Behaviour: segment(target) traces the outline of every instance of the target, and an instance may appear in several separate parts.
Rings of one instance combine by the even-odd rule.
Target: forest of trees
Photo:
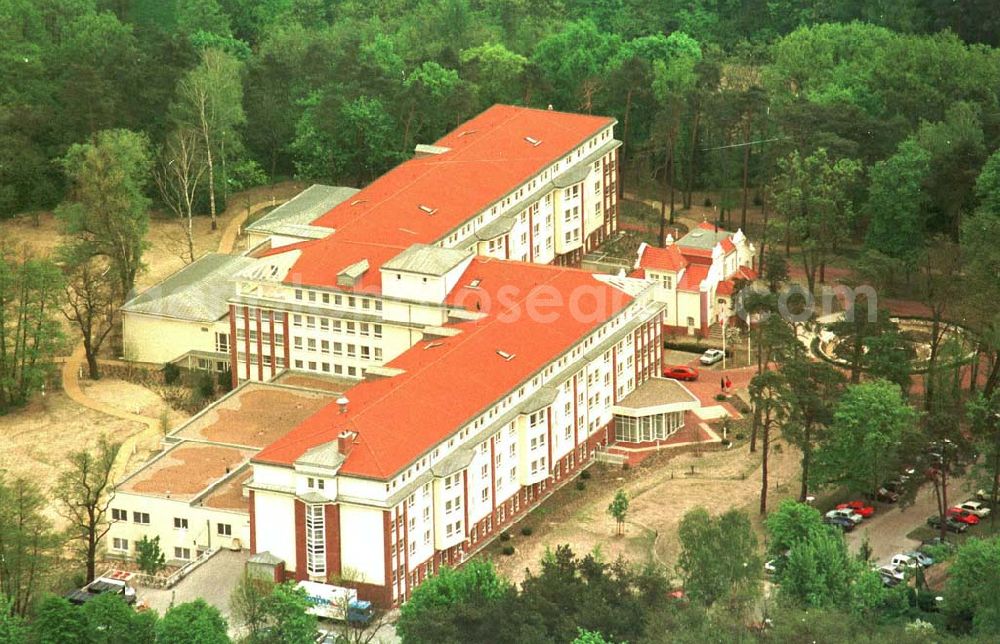
[[[925,185],[930,229],[957,234],[961,216],[973,201],[972,182],[998,137],[999,16],[990,0],[958,3],[942,0],[694,0],[392,0],[374,3],[345,0],[9,0],[0,9],[0,215],[55,206],[67,196],[71,181],[57,161],[102,130],[128,129],[145,135],[163,164],[196,158],[179,194],[194,194],[196,212],[215,215],[232,189],[281,177],[357,185],[367,182],[408,155],[415,143],[430,141],[495,101],[617,116],[629,176],[670,178],[682,203],[689,203],[693,189],[720,190],[722,214],[745,209],[747,187],[767,184],[779,160],[796,150],[803,159],[822,146],[833,160],[855,159],[872,179],[874,204],[899,187],[883,185],[886,172],[904,169]],[[184,202],[162,192],[155,197],[183,210]],[[884,227],[872,226],[874,237],[892,236]],[[755,146],[725,147],[747,141],[769,141]],[[868,212],[850,223],[859,231]],[[850,187],[863,196],[866,180]]]

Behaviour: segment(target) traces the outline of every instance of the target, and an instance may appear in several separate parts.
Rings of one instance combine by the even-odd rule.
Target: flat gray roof
[[[382,269],[401,271],[436,276],[443,276],[471,255],[471,251],[437,247],[425,244],[415,244],[382,265]]]
[[[716,232],[699,227],[696,227],[679,239],[676,243],[681,246],[708,250],[712,250],[719,243],[733,233],[721,229]]]
[[[247,227],[246,230],[257,232],[276,232],[280,230],[293,231],[302,226],[308,226],[317,219],[358,192],[356,188],[316,184],[311,186],[287,202],[276,208]]]
[[[255,262],[255,258],[214,253],[209,253],[128,301],[120,309],[125,312],[154,315],[196,322],[213,322],[223,317],[228,311],[228,300],[233,294],[232,279],[236,273]]]

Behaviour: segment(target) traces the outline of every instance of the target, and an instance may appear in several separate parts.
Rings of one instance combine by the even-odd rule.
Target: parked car
[[[967,530],[968,526],[967,524],[960,522],[949,516],[950,517],[946,517],[946,530],[955,533],[963,533]],[[930,515],[927,520],[927,525],[933,528],[940,528],[940,519],[939,515]]]
[[[836,505],[836,509],[850,509],[859,514],[864,518],[870,518],[875,512],[875,508],[859,500],[856,500]]]
[[[887,481],[883,486],[887,491],[900,495],[905,492],[905,483],[901,479],[897,478]]]
[[[869,493],[865,496],[868,498],[873,498],[874,500],[886,503],[894,503],[898,501],[899,497],[898,493],[891,491],[884,487],[880,487],[874,494]]]
[[[908,556],[914,559],[920,567],[926,568],[934,564],[934,559],[928,555],[918,550],[905,553]]]
[[[699,359],[699,362],[704,365],[711,365],[723,360],[724,352],[718,349],[710,349],[705,351]]]
[[[891,559],[889,565],[897,569],[915,569],[921,564],[913,557],[907,554],[896,554]]]
[[[665,366],[663,369],[663,377],[685,381],[696,381],[699,375],[697,369],[690,367],[680,365],[682,366]]]
[[[978,516],[966,510],[964,510],[958,507],[951,507],[946,512],[947,516],[956,520],[957,521],[970,525],[977,525],[980,521]]]
[[[958,506],[960,508],[982,519],[987,517],[991,511],[985,504],[979,501],[969,500]]]
[[[884,580],[888,577],[897,583],[905,580],[905,573],[898,568],[892,565],[885,565],[874,568]]]
[[[855,522],[846,517],[838,516],[832,517],[824,517],[823,522],[828,525],[837,526],[845,532],[849,532],[853,530],[855,526]]]
[[[846,518],[857,524],[863,520],[862,516],[856,512],[850,509],[836,509],[828,511],[825,516],[828,518],[839,517]]]

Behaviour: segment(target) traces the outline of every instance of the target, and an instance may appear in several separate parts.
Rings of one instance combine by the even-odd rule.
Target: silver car
[[[723,359],[724,355],[723,351],[718,349],[710,349],[705,351],[698,361],[703,365],[711,365],[721,361]]]

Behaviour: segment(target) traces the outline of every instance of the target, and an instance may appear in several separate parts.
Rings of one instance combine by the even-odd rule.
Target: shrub
[[[589,470],[583,470],[580,474],[580,478],[584,480],[589,480],[592,476]]]
[[[531,536],[533,532],[533,529],[529,526],[524,526],[521,530],[521,534],[524,536]]]
[[[704,207],[712,207],[713,205],[712,199],[708,197],[706,197],[703,203]]]
[[[723,393],[719,393],[714,396],[714,397],[716,401],[723,401],[727,400],[727,396]]]
[[[580,491],[581,491],[585,490],[586,486],[586,484],[582,481],[578,480],[576,483],[576,489]]]
[[[745,436],[743,432],[737,432],[734,436],[736,440],[743,440]]]
[[[631,469],[631,465],[628,461],[624,461],[622,465],[622,469],[623,471],[627,471]]]
[[[743,414],[749,414],[752,410],[749,404],[743,402],[742,401],[738,408],[739,411]]]
[[[205,399],[211,398],[215,392],[215,380],[210,372],[200,371],[194,377],[192,387],[198,397]]]
[[[171,385],[176,384],[180,376],[180,369],[176,364],[170,363],[166,363],[163,368],[164,380],[167,385]]]
[[[508,556],[513,555],[515,551],[514,547],[510,545],[505,545],[507,546],[503,546],[502,551],[501,549],[502,554]]]
[[[226,370],[217,373],[216,379],[216,383],[219,391],[224,392],[228,392],[232,390],[232,374],[231,370],[227,368]]]
[[[511,535],[510,535],[509,531],[505,531],[501,533],[499,537],[501,541],[507,541],[511,539]]]
[[[720,444],[727,447],[730,445],[731,445],[731,441],[727,438],[728,439],[722,439],[720,442]]]

